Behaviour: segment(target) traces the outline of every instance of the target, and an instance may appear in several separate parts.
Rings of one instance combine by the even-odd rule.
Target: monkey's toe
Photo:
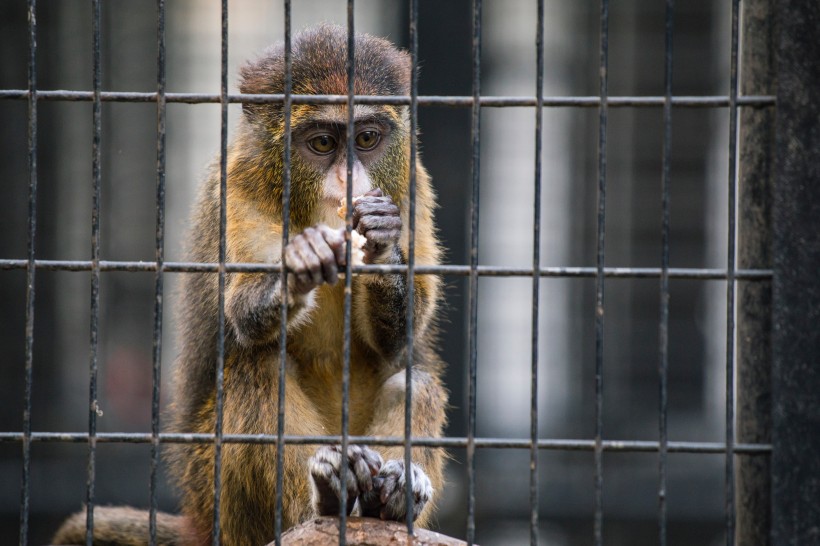
[[[406,518],[408,511],[406,501],[406,475],[404,462],[400,460],[392,460],[385,463],[374,480],[374,489],[361,495],[359,500],[363,516],[376,517],[386,520],[402,521]],[[412,463],[412,508],[413,520],[417,519],[419,515],[433,495],[432,485],[428,477],[418,465]]]
[[[365,446],[348,446],[347,457],[347,464],[348,468],[345,474],[345,487],[343,488],[341,476],[342,453],[340,446],[323,446],[319,448],[309,462],[309,469],[312,486],[312,503],[316,512],[320,515],[335,515],[339,513],[343,490],[347,496],[346,508],[348,515],[353,508],[356,499],[360,493],[373,490],[373,478],[378,472],[382,464],[382,458],[377,452]]]
[[[360,492],[372,491],[373,487],[373,477],[377,475],[383,464],[383,460],[380,454],[376,451],[365,446],[349,446],[348,451],[348,458],[350,466],[356,477]]]

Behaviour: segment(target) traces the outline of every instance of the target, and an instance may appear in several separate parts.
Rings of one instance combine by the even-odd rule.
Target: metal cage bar
[[[669,307],[670,297],[669,274],[670,236],[670,166],[672,127],[671,119],[672,99],[673,30],[674,0],[666,0],[665,29],[664,73],[665,101],[663,111],[663,131],[661,193],[661,240],[662,244],[661,257],[659,340],[659,452],[658,469],[659,473],[658,496],[659,544],[663,546],[667,545],[667,498],[668,408]]]
[[[544,0],[537,0],[536,43],[536,86],[535,137],[533,237],[532,278],[532,298],[533,304],[531,322],[531,387],[530,432],[531,443],[530,452],[530,477],[529,492],[530,514],[530,546],[538,546],[538,511],[539,507],[538,488],[538,369],[539,353],[538,349],[539,331],[540,277],[538,273],[540,269],[541,224],[542,142],[544,59]]]
[[[220,87],[220,152],[219,167],[220,171],[219,190],[219,238],[217,342],[217,353],[215,387],[216,391],[215,410],[215,431],[213,439],[214,449],[214,500],[212,541],[214,546],[218,546],[220,542],[220,506],[222,487],[221,479],[222,459],[224,399],[225,333],[225,290],[226,272],[225,268],[227,227],[227,170],[228,112],[228,0],[221,0],[221,64]]]
[[[735,468],[734,453],[736,440],[735,435],[734,383],[735,367],[735,311],[736,267],[736,205],[737,163],[737,118],[738,73],[739,25],[739,0],[732,1],[731,29],[729,131],[728,198],[727,283],[726,351],[725,398],[726,445],[725,464],[725,510],[726,542],[727,546],[733,546],[735,542]]]
[[[346,484],[348,468],[349,423],[350,375],[351,358],[352,260],[353,169],[355,161],[355,150],[349,143],[346,147],[347,156],[346,160],[347,166],[346,177],[345,252],[344,307],[343,342],[342,398],[341,419],[341,448],[340,483]],[[347,61],[346,65],[348,92],[346,99],[347,113],[347,138],[351,140],[355,130],[354,94],[355,90],[355,45],[354,0],[347,0]],[[347,496],[341,494],[339,533],[339,546],[346,546]]]
[[[28,0],[28,31],[29,35],[28,84],[28,169],[29,181],[27,242],[26,279],[27,288],[26,293],[25,342],[25,376],[23,422],[22,452],[21,499],[19,542],[20,546],[26,546],[28,542],[31,478],[31,429],[33,369],[35,278],[36,269],[35,262],[36,231],[37,223],[36,211],[37,185],[37,104],[38,99],[37,80],[37,33],[36,0]]]
[[[407,353],[405,375],[405,419],[404,434],[405,438],[404,451],[405,477],[405,504],[407,508],[406,521],[408,535],[413,535],[413,512],[411,508],[414,504],[412,461],[412,370],[414,357],[415,267],[416,203],[416,195],[417,171],[416,164],[418,149],[417,133],[418,129],[418,0],[409,0],[409,45],[411,61],[411,79],[409,115],[410,119],[409,195],[409,224],[407,266],[407,294],[406,327]]]
[[[288,273],[286,268],[282,267],[280,281],[280,349],[279,353],[276,464],[275,539],[277,546],[281,545],[283,509],[283,489],[284,473],[283,462],[284,456],[286,371],[287,353],[287,339]],[[284,92],[285,99],[283,105],[284,129],[283,169],[282,226],[281,264],[285,264],[285,249],[289,239],[291,178],[291,125],[292,103],[291,99],[292,85],[291,0],[285,0],[283,5],[285,38],[284,57],[285,66],[284,77]]]
[[[598,165],[597,221],[597,254],[595,332],[595,440],[594,461],[595,465],[594,480],[594,538],[596,546],[603,544],[603,389],[604,299],[605,278],[604,274],[605,260],[605,221],[606,199],[606,151],[607,145],[606,134],[608,107],[607,95],[608,73],[608,27],[609,9],[608,0],[601,0],[600,23],[599,82],[600,99],[599,104]]]
[[[480,179],[480,97],[481,13],[482,5],[481,0],[472,0],[472,80],[471,153],[470,255],[468,314],[469,318],[468,339],[469,354],[468,365],[468,405],[467,442],[466,449],[468,485],[467,504],[467,521],[466,538],[469,545],[475,542],[475,469],[476,404],[477,342],[478,268],[479,214]]]
[[[156,260],[154,314],[153,334],[151,416],[151,429],[152,433],[149,487],[149,544],[153,546],[157,545],[157,490],[160,449],[159,437],[160,431],[160,398],[164,283],[163,263],[164,259],[165,215],[166,133],[166,105],[165,100],[166,78],[165,12],[165,0],[157,0],[157,144],[156,169],[157,173],[156,192]]]
[[[100,411],[97,393],[98,359],[98,327],[100,300],[99,290],[100,276],[100,246],[101,166],[101,48],[101,0],[92,0],[92,48],[93,68],[92,79],[94,94],[92,112],[93,126],[92,149],[92,184],[93,188],[91,230],[91,281],[90,326],[89,389],[89,430],[86,499],[86,544],[91,546],[93,540],[96,472],[96,439],[97,417]]]
[[[512,449],[529,449],[532,443],[530,438],[521,438],[469,437],[451,436],[444,438],[413,437],[412,446],[447,448],[465,448],[471,441],[477,448]],[[637,452],[648,453],[660,451],[659,441],[629,440],[603,440],[600,445],[605,452]],[[554,451],[594,451],[596,444],[595,439],[538,439],[538,449]],[[699,453],[720,454],[726,452],[726,443],[713,442],[670,441],[668,445],[668,453]],[[88,443],[90,438],[88,433],[72,432],[31,432],[31,442]],[[159,438],[162,444],[205,444],[214,442],[215,434],[203,433],[160,433]],[[151,443],[152,433],[98,433],[95,437],[96,443]],[[297,445],[325,445],[340,444],[341,435],[306,436],[302,435],[283,435],[283,443]],[[222,443],[274,444],[278,441],[277,434],[222,434]],[[404,446],[404,437],[365,436],[349,435],[350,440],[356,444],[382,446]],[[750,443],[736,443],[734,452],[752,455],[766,455],[772,452],[772,444]],[[0,442],[22,442],[24,438],[23,432],[0,432]]]
[[[418,106],[439,106],[463,108],[472,108],[475,101],[482,107],[535,107],[539,99],[534,96],[453,96],[419,95]],[[709,96],[672,96],[672,106],[683,108],[726,108],[730,106],[730,97],[719,95]],[[543,107],[555,108],[566,107],[599,108],[601,102],[601,96],[544,96],[541,101]],[[607,96],[605,100],[608,107],[662,108],[666,100],[665,96]],[[93,91],[51,90],[38,90],[38,99],[48,101],[92,101],[95,97]],[[107,91],[100,94],[102,102],[155,102],[158,97],[156,92],[137,92]],[[227,96],[228,103],[259,104],[282,104],[285,99],[284,94],[252,94],[232,93]],[[167,103],[203,104],[202,103],[220,103],[220,95],[209,93],[184,93],[176,92],[165,94]],[[312,95],[292,94],[291,99],[293,104],[346,104],[347,95]],[[409,105],[411,96],[386,96],[354,95],[354,101],[359,104],[388,105]],[[736,97],[736,106],[759,108],[775,106],[775,97],[771,95],[749,95]],[[27,100],[30,91],[22,89],[0,90],[0,100]]]
[[[670,268],[668,272],[671,279],[724,280],[728,278],[728,270],[720,268]],[[603,267],[603,275],[608,278],[632,279],[660,278],[663,269],[647,267]],[[594,278],[599,273],[596,267],[559,267],[541,267],[535,274],[542,277],[559,278]],[[35,269],[58,271],[90,271],[93,265],[89,260],[35,260]],[[156,262],[128,261],[111,261],[99,260],[99,271],[155,272],[157,268]],[[162,272],[189,273],[219,272],[219,263],[197,262],[177,262],[167,261],[161,266]],[[475,272],[479,276],[501,277],[532,276],[534,271],[530,268],[478,265]],[[415,267],[415,274],[426,274],[460,276],[470,276],[472,269],[467,265],[420,265]],[[225,262],[225,272],[282,272],[281,265],[249,262]],[[407,265],[352,265],[353,273],[387,274],[406,273]],[[766,281],[772,279],[772,269],[735,269],[735,278],[750,281]],[[28,268],[28,261],[21,259],[0,259],[0,270]]]

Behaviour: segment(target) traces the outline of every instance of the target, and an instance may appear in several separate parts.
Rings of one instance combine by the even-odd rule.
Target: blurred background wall
[[[722,281],[672,280],[670,289],[669,434],[670,440],[722,441],[726,287]],[[36,272],[33,431],[87,431],[90,285],[88,272]],[[594,436],[594,279],[543,279],[540,286],[540,437],[586,439]],[[595,266],[598,113],[596,108],[546,108],[543,122],[542,266]],[[728,114],[726,110],[673,110],[671,267],[726,267],[725,194]],[[604,373],[604,434],[607,439],[655,440],[658,428],[658,280],[607,280]],[[607,266],[659,267],[662,109],[610,108],[608,136]],[[37,259],[90,259],[92,103],[43,101],[39,103]],[[104,103],[102,113],[102,259],[153,261],[155,224],[156,104]],[[479,283],[478,354],[478,436],[521,438],[529,434],[531,279],[483,277]],[[99,431],[150,431],[153,273],[104,272],[101,278]],[[522,267],[531,266],[535,109],[487,108],[482,111],[480,263]],[[470,109],[421,107],[422,153],[440,198],[439,225],[448,263],[468,264],[470,172]],[[168,104],[166,260],[178,260],[196,185],[219,148],[219,105]],[[664,5],[646,0],[623,0],[610,5],[609,94],[614,95],[663,95]],[[598,95],[599,8],[596,3],[547,0],[545,22],[545,95]],[[729,7],[705,0],[692,0],[676,9],[673,93],[679,96],[728,93]],[[482,94],[534,95],[536,2],[486,0],[483,21]],[[421,0],[419,30],[420,94],[471,95],[471,2]],[[542,544],[591,544],[593,515],[593,453],[545,451],[539,455]],[[477,457],[477,540],[484,545],[528,542],[529,453],[524,450],[479,450]],[[669,455],[669,544],[711,544],[723,540],[723,455]],[[604,536],[607,544],[655,544],[657,533],[657,453],[604,455]],[[155,2],[103,2],[102,77],[104,90],[153,92],[156,88]],[[167,3],[168,92],[219,92],[220,12],[218,4],[181,0]],[[88,0],[65,0],[38,4],[38,88],[91,90],[91,12]],[[32,447],[31,544],[44,544],[62,517],[80,507],[85,497],[87,445],[36,442]],[[26,101],[0,100],[0,181],[0,258],[26,258],[27,186]],[[1,270],[0,279],[0,346],[4,360],[0,394],[0,431],[22,430],[24,369],[25,270]],[[441,340],[451,398],[449,436],[466,435],[467,279],[448,276]],[[97,500],[104,504],[148,505],[149,446],[102,444],[97,449]],[[232,0],[229,5],[231,91],[242,62],[283,36],[282,4],[274,0]],[[0,89],[25,89],[28,53],[26,7],[21,0],[0,3]],[[18,443],[0,443],[0,543],[16,543],[19,530],[21,451]],[[357,1],[356,28],[407,45],[407,2]],[[466,521],[465,452],[454,449],[438,520],[441,531],[464,537]],[[346,24],[346,5],[340,0],[294,1],[294,29],[329,20]],[[170,379],[176,350],[174,320],[176,274],[166,274],[163,381]],[[175,496],[162,480],[161,509],[175,511]],[[230,127],[235,126],[241,107],[230,106]]]

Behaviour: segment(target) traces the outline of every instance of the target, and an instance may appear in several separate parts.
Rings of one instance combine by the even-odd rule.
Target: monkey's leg
[[[277,451],[275,444],[224,443],[222,449],[220,515],[221,541],[226,546],[262,545],[273,541],[275,535]],[[276,434],[278,419],[278,357],[263,353],[252,360],[233,361],[226,368],[224,385],[223,434]],[[194,516],[199,529],[210,535],[213,523],[214,481],[214,451],[211,445],[198,445],[190,454],[180,483],[186,491],[183,511]],[[310,446],[286,445],[283,458],[282,531],[313,517],[307,463],[314,449]],[[315,435],[324,433],[319,415],[295,377],[288,373],[285,386],[285,435]],[[213,431],[214,409],[210,407],[202,410],[210,421],[203,427],[207,433]]]
[[[407,516],[404,450],[402,446],[382,448],[381,452],[386,461],[375,478],[373,491],[364,493],[359,499],[363,515],[401,521]],[[424,371],[414,369],[412,373],[412,436],[417,437],[440,437],[445,420],[446,394],[438,378]],[[444,455],[440,449],[428,448],[412,448],[412,483],[413,501],[412,512],[419,526],[426,526],[434,509],[435,497],[442,490]],[[403,436],[405,419],[405,369],[387,379],[377,396],[373,421],[367,431],[367,435],[384,436]]]

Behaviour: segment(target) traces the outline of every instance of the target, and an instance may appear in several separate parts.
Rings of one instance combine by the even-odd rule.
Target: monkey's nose
[[[346,164],[344,165],[340,165],[336,167],[336,176],[339,183],[342,187],[345,187],[347,183],[347,168]]]

